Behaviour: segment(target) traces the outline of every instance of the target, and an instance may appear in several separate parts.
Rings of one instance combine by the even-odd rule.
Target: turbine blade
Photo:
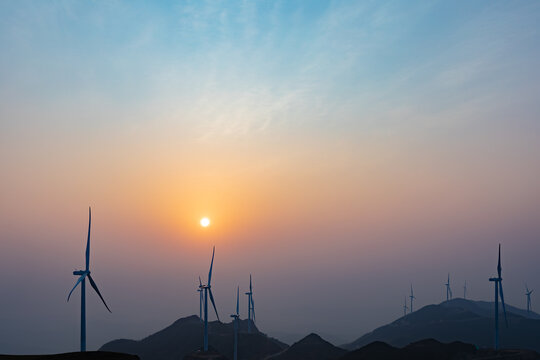
[[[501,246],[499,243],[498,263],[497,269],[498,275],[499,279],[501,276],[501,270],[502,272],[501,263]]]
[[[67,300],[68,302],[72,293],[75,289],[82,281],[86,276],[88,274],[86,273],[82,275],[81,275],[74,286],[70,292],[68,296]]]
[[[90,283],[92,287],[97,293],[100,298],[104,304],[108,311],[112,313],[105,301],[100,292],[96,284],[92,278],[90,274],[88,276]]]
[[[499,289],[501,300],[502,305],[503,309],[504,316],[506,327],[508,327],[507,315],[506,312],[504,298],[502,285],[502,281],[500,284],[499,282]]]
[[[253,316],[253,322],[255,322],[256,321],[255,316],[255,309],[254,305],[253,296],[250,297],[251,299],[252,312]]]
[[[90,250],[90,239],[91,221],[91,209],[89,206],[89,222],[88,227],[87,244],[85,257],[86,259],[86,271],[90,270],[89,269]]]
[[[237,288],[237,295],[236,310],[236,314],[238,317],[239,313],[239,285]]]
[[[252,292],[252,276],[250,273],[250,292]]]
[[[215,245],[213,248],[213,252],[212,257],[211,264],[208,277],[208,281],[207,285],[210,286],[211,284],[211,280],[213,264],[215,251]]]
[[[199,283],[200,283],[199,287],[202,287],[202,282],[200,276],[199,277]]]
[[[209,287],[208,292],[209,290],[210,299],[211,301],[216,314],[218,321],[220,321],[219,317],[215,303],[213,295],[211,290]]]

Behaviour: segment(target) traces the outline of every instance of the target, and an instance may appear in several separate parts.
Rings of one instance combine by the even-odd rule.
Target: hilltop
[[[341,348],[335,346],[321,338],[319,335],[312,333],[294,344],[282,352],[268,358],[268,360],[332,360],[337,359],[346,353],[347,351]]]
[[[376,341],[381,341],[396,347],[402,347],[421,340],[432,338],[441,342],[450,342],[459,341],[472,344],[481,348],[488,348],[493,346],[493,330],[494,324],[492,311],[489,310],[490,303],[460,299],[456,299],[436,305],[428,305],[412,313],[402,317],[389,324],[380,327],[366,334],[349,344],[343,345],[344,348],[351,350],[357,349]],[[508,305],[507,310],[509,328],[505,328],[502,316],[501,321],[500,339],[502,348],[512,348],[531,349],[540,352],[540,321],[537,313],[532,313],[526,318],[521,310]]]
[[[204,327],[202,322],[198,316],[193,315],[188,317],[179,319],[169,326],[141,340],[135,340],[121,339],[112,341],[105,344],[99,349],[102,351],[114,351],[137,355],[143,360],[178,360],[200,349],[202,345]],[[288,346],[260,332],[252,321],[252,333],[247,333],[248,320],[239,320],[239,326],[238,359],[247,360],[261,359],[280,352]],[[222,323],[218,321],[211,321],[209,325],[209,343],[216,351],[228,358],[233,358],[233,346],[234,328],[233,323]]]

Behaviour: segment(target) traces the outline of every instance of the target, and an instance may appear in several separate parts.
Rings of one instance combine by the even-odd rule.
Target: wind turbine
[[[499,243],[498,263],[497,268],[498,277],[494,278],[490,278],[489,281],[495,282],[495,350],[499,350],[499,323],[498,319],[499,313],[498,307],[499,303],[499,294],[500,292],[501,301],[503,309],[506,327],[508,327],[504,298],[503,293],[501,272],[502,268],[501,267],[501,247]]]
[[[70,292],[68,296],[67,301],[69,301],[71,295],[77,286],[81,283],[81,321],[80,344],[80,351],[85,353],[86,349],[86,317],[85,294],[85,287],[86,277],[88,277],[89,282],[92,287],[96,292],[102,301],[109,312],[111,312],[105,301],[102,296],[96,284],[90,274],[89,265],[90,261],[90,240],[91,218],[91,209],[89,206],[89,219],[88,230],[87,243],[85,257],[86,263],[85,270],[78,270],[73,272],[73,275],[79,276],[79,277],[75,285]]]
[[[203,294],[203,287],[202,282],[200,276],[199,277],[199,282],[200,284],[198,289],[197,290],[198,294],[199,292],[199,302],[200,308],[199,315],[201,322],[203,321],[202,312]]]
[[[407,306],[406,295],[404,298],[403,312],[404,310],[404,316],[406,316],[408,308]]]
[[[229,315],[234,319],[234,360],[237,360],[238,337],[239,323],[238,325],[239,317],[239,287],[237,287],[237,295],[236,310],[236,314]]]
[[[463,298],[466,299],[467,285],[466,280],[463,287],[464,291],[464,295]]]
[[[203,348],[205,352],[208,351],[208,295],[209,295],[218,320],[219,321],[219,317],[211,289],[211,280],[213,264],[215,251],[215,245],[213,248],[212,258],[208,278],[208,283],[204,286],[201,281],[200,286],[204,292],[204,346]]]
[[[253,298],[252,281],[252,277],[250,273],[250,281],[249,292],[246,292],[245,295],[248,295],[248,333],[251,333],[251,324],[252,320],[254,323],[255,319],[255,314]]]
[[[531,310],[531,304],[530,295],[532,294],[534,290],[529,290],[526,284],[525,283],[526,288],[526,292],[525,294],[527,298],[527,313],[529,314]]]
[[[448,277],[446,285],[445,283],[446,289],[446,295],[447,301],[451,299],[452,299],[452,292],[450,286],[450,278],[448,273]]]
[[[410,313],[414,312],[413,311],[413,299],[416,299],[413,293],[413,288],[411,283],[411,292],[409,297],[410,299]]]

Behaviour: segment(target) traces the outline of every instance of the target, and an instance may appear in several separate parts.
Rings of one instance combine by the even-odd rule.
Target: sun
[[[210,220],[206,217],[205,217],[200,220],[200,224],[201,226],[206,228],[207,227],[210,225]]]

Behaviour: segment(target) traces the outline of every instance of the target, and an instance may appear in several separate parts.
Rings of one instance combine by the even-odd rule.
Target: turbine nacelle
[[[90,273],[90,271],[84,270],[77,270],[73,272],[73,275],[79,276],[84,275],[89,275]]]

